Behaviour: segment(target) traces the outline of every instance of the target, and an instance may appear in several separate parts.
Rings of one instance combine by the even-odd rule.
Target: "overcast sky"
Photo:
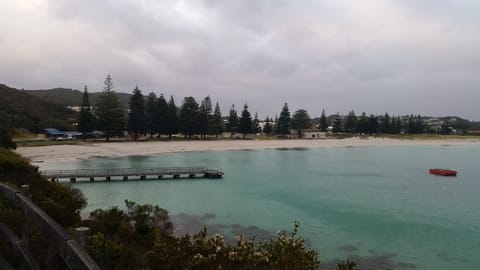
[[[136,84],[146,94],[152,91],[175,97],[179,105],[184,96],[193,96],[198,100],[208,95],[221,104],[223,114],[227,114],[228,108],[234,103],[239,110],[246,101],[252,113],[258,112],[260,117],[273,116],[279,112],[284,102],[288,102],[291,112],[303,107],[315,118],[323,108],[329,113],[347,113],[351,108],[358,114],[362,112],[382,114],[387,111],[391,114],[456,115],[472,120],[480,120],[480,5],[478,0],[361,0],[311,0],[286,1],[278,0],[180,0],[0,0],[0,82],[16,88],[37,89],[60,87],[79,89],[88,84],[90,91],[101,91],[106,74],[111,74],[117,92],[131,92]]]

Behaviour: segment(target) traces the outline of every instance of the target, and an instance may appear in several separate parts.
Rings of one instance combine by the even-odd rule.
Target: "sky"
[[[260,118],[277,115],[286,101],[292,113],[301,108],[308,111],[311,117],[318,117],[323,108],[328,115],[338,112],[345,114],[349,111],[396,115],[413,114],[436,116],[456,115],[472,120],[480,119],[480,0],[298,0],[294,1],[276,0],[161,0],[0,0],[0,82],[16,88],[43,89],[62,87],[82,90],[85,84],[93,92],[102,90],[106,75],[111,74],[117,92],[131,92],[136,85],[146,94],[153,92],[175,97],[178,105],[185,96],[193,96],[199,101],[207,95],[220,103],[224,115],[233,103],[239,111],[246,102],[252,114],[257,112]]]

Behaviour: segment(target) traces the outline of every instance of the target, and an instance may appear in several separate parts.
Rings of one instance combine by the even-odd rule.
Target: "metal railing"
[[[56,177],[60,178],[77,177],[93,177],[116,176],[122,176],[145,175],[162,175],[185,174],[199,174],[210,170],[205,167],[163,167],[161,168],[142,168],[138,169],[134,168],[122,168],[100,169],[88,169],[66,170],[49,170],[41,171],[41,174],[49,178]]]
[[[22,212],[22,226],[28,228],[29,224],[35,224],[45,235],[49,242],[54,248],[57,254],[67,268],[73,270],[99,270],[100,268],[79,244],[57,223],[35,204],[24,194],[17,190],[7,185],[0,183],[0,196],[7,199],[20,208]],[[0,236],[8,242],[16,250],[22,261],[23,266],[29,269],[39,269],[37,264],[30,254],[23,240],[28,237],[24,235],[19,238],[4,225],[0,227]]]

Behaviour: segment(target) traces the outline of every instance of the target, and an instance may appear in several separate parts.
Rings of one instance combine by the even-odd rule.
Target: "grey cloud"
[[[274,116],[286,100],[294,111],[300,107],[307,109],[312,116],[318,116],[324,107],[328,113],[345,112],[352,109],[369,113],[419,113],[432,115],[453,114],[480,120],[480,114],[472,100],[480,100],[478,71],[480,71],[480,36],[478,32],[480,4],[475,1],[409,1],[360,1],[258,1],[254,0],[236,1],[204,0],[193,1],[115,0],[100,1],[88,0],[39,0],[39,9],[30,9],[12,2],[3,9],[10,14],[0,14],[0,81],[22,88],[44,88],[61,86],[79,88],[86,84],[93,90],[100,90],[106,73],[112,74],[118,91],[130,91],[137,83],[145,92],[154,91],[168,95],[173,94],[178,102],[185,96],[190,95],[200,98],[210,94],[214,100],[219,100],[225,114],[233,102],[240,108],[246,100],[252,111],[258,111],[260,117]],[[11,20],[8,28],[1,17],[27,17],[36,23],[33,27],[27,22]],[[452,97],[456,99],[455,105],[451,104]]]

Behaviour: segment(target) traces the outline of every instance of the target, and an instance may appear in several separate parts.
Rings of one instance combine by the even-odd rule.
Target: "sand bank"
[[[476,139],[464,140],[404,140],[384,138],[349,138],[345,139],[302,140],[229,140],[207,141],[162,141],[128,142],[89,143],[74,145],[60,145],[29,147],[20,147],[15,151],[33,162],[56,161],[65,161],[79,159],[87,159],[97,157],[116,157],[132,155],[144,155],[168,153],[198,151],[245,150],[287,148],[310,148],[333,147],[385,146],[404,146],[427,145],[455,145],[480,144],[480,140]]]

